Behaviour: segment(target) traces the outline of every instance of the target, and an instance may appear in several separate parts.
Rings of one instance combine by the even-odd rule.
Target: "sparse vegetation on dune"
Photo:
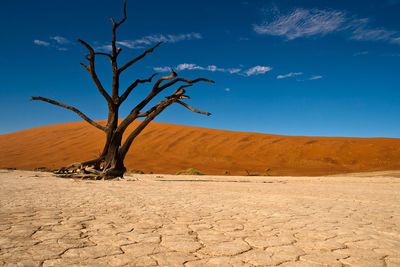
[[[182,170],[177,172],[176,175],[204,175],[204,173],[202,173],[199,171],[193,168],[188,168],[190,169]]]
[[[130,169],[126,171],[129,173],[144,174],[144,172],[140,170],[134,169]]]
[[[47,172],[53,172],[58,171],[58,169],[54,169],[45,167],[37,167],[39,168],[35,168],[34,171]]]

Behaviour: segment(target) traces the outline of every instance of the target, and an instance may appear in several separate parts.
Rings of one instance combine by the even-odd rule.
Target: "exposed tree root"
[[[59,170],[54,173],[59,177],[68,178],[76,178],[96,180],[104,179],[105,177],[102,168],[100,167],[104,160],[102,157],[95,159],[87,161],[73,163],[67,166],[63,167]]]

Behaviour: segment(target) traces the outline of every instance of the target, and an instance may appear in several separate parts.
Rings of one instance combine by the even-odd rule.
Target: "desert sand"
[[[400,172],[388,172],[349,176],[321,177],[245,177],[150,175],[128,175],[124,181],[94,181],[58,178],[49,173],[1,170],[0,175],[0,265],[11,266],[277,266],[400,266]]]
[[[146,172],[174,174],[183,169],[194,168],[206,174],[223,175],[226,171],[233,175],[247,175],[247,170],[252,174],[265,174],[265,170],[271,168],[270,175],[321,175],[368,171],[393,170],[400,170],[400,139],[388,138],[350,138],[286,136],[228,131],[153,122],[143,132],[134,142],[125,162],[128,169],[137,169]],[[31,170],[39,167],[58,168],[74,162],[93,159],[101,153],[105,139],[103,133],[85,122],[74,122],[35,128],[8,134],[0,135],[0,168],[13,168]]]

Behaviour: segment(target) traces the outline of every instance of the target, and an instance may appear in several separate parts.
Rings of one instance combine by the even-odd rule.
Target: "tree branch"
[[[127,17],[126,12],[126,1],[124,1],[123,16],[124,16],[122,20],[118,23],[115,25],[119,26],[126,21]]]
[[[192,111],[201,114],[209,116],[211,113],[206,112],[198,110],[194,108],[183,102],[179,101],[179,95],[173,95],[168,98],[160,102],[146,112],[137,114],[137,117],[146,117],[136,128],[127,138],[125,142],[121,147],[119,151],[123,158],[131,146],[133,141],[152,120],[157,116],[165,109],[169,106],[174,103],[178,103],[182,105]]]
[[[127,18],[126,13],[126,1],[124,1],[124,7],[123,12],[124,16],[122,20],[120,22],[116,23],[114,19],[111,16],[110,19],[111,20],[113,25],[112,32],[112,57],[114,60],[114,62],[116,58],[119,53],[119,52],[116,47],[116,30],[121,24],[125,22]]]
[[[158,89],[162,90],[171,86],[178,82],[185,82],[191,84],[198,83],[196,82],[203,81],[212,83],[216,83],[212,80],[211,80],[203,78],[198,78],[194,80],[190,80],[185,78],[177,78],[165,84]]]
[[[199,78],[194,80],[191,80],[183,78],[177,78],[159,87],[161,82],[166,80],[170,80],[176,77],[177,73],[171,69],[171,75],[162,77],[158,79],[156,83],[154,84],[153,89],[145,99],[139,103],[121,123],[118,128],[118,132],[119,131],[123,132],[138,116],[143,108],[155,97],[162,91],[167,88],[180,81],[186,82],[191,85],[200,81],[204,81],[214,83],[214,81],[203,78]],[[177,89],[179,91],[188,86],[184,85],[182,88],[182,86]],[[176,95],[177,91],[170,97]]]
[[[188,85],[183,85],[178,87],[172,95],[176,95],[178,94],[183,95],[186,91],[183,89],[185,88],[193,86],[193,84],[186,84]]]
[[[148,111],[140,113],[137,115],[137,118],[142,117],[146,117],[150,114],[155,110],[157,109],[158,105],[155,105],[155,106],[148,110]]]
[[[122,121],[117,130],[123,132],[137,117],[137,116],[142,109],[156,96],[162,91],[160,90],[159,90],[158,86],[162,81],[167,80],[173,79],[177,74],[172,69],[171,71],[171,75],[167,76],[164,76],[158,79],[154,85],[152,90],[148,95],[148,96],[132,109],[128,116]]]
[[[84,41],[79,39],[78,42],[82,44],[84,46],[89,50],[90,56],[86,58],[89,60],[89,66],[87,66],[82,63],[81,64],[90,74],[99,91],[107,101],[110,106],[112,102],[112,100],[110,96],[105,90],[97,76],[96,72],[95,71],[95,63],[94,65],[95,57],[95,53],[93,48],[88,44]]]
[[[172,69],[170,70],[171,74],[169,76],[165,76],[161,77],[157,80],[153,86],[153,91],[156,91],[160,89],[159,86],[163,81],[170,80],[176,77],[177,77],[177,73]]]
[[[190,110],[194,112],[208,116],[212,115],[210,114],[212,113],[201,111],[196,109],[181,101],[177,100],[176,103],[178,103]]]
[[[158,47],[162,42],[159,42],[154,46],[146,50],[139,56],[133,59],[120,68],[119,67],[118,72],[122,72],[135,63],[146,56],[148,53],[152,53],[154,49]]]
[[[174,99],[167,99],[160,102],[155,106],[151,109],[151,113],[147,115],[146,119],[143,120],[129,135],[122,146],[120,147],[119,152],[122,157],[124,157],[129,149],[133,141],[151,121],[165,109],[175,101]]]
[[[32,95],[31,100],[38,100],[42,101],[55,105],[68,109],[76,113],[77,114],[86,121],[93,126],[103,131],[105,131],[105,127],[102,126],[95,122],[80,111],[77,109],[71,106],[69,106],[59,102],[47,98],[41,97],[33,97]]]
[[[153,78],[153,77],[157,75],[157,73],[155,73],[147,79],[143,80],[137,79],[130,85],[122,95],[119,102],[120,104],[126,100],[126,99],[134,88],[137,87],[138,84],[141,84],[147,82],[151,82]]]
[[[98,52],[93,53],[96,55],[101,55],[109,57],[110,60],[112,60],[112,55],[108,53]]]

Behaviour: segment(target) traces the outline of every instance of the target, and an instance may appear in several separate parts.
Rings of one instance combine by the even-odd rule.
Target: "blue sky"
[[[137,78],[146,78],[156,71],[162,75],[172,66],[181,77],[192,78],[203,77],[215,80],[216,85],[198,84],[190,88],[190,105],[213,114],[209,117],[196,114],[178,105],[171,107],[158,117],[156,121],[221,129],[290,135],[321,136],[400,137],[400,22],[399,18],[400,0],[348,1],[309,0],[295,1],[240,0],[166,1],[131,1],[127,2],[127,20],[118,30],[119,46],[123,49],[120,58],[121,65],[158,41],[165,41],[162,45],[121,77],[121,89]],[[120,19],[122,15],[122,1],[116,0],[60,0],[56,1],[38,0],[0,2],[0,26],[2,37],[0,44],[0,84],[1,134],[33,127],[80,120],[75,113],[43,102],[29,101],[30,95],[51,98],[76,107],[94,119],[105,119],[107,114],[105,101],[97,91],[88,74],[78,63],[84,62],[85,49],[75,41],[80,38],[102,51],[107,51],[110,43],[111,25],[108,16]],[[136,89],[121,109],[121,117],[127,114],[132,106],[148,93],[149,87],[141,86]],[[97,71],[105,87],[111,87],[111,69],[107,60],[98,58]]]

